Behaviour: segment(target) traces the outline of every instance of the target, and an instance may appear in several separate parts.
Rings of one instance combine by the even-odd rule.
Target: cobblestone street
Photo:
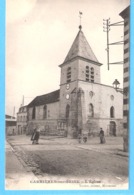
[[[95,137],[89,138],[86,144],[83,143],[79,144],[78,140],[65,138],[51,137],[46,137],[41,136],[40,140],[39,145],[32,145],[31,142],[30,137],[25,135],[21,135],[19,136],[11,136],[7,138],[6,157],[6,186],[8,189],[13,188],[17,189],[18,184],[20,189],[34,188],[41,189],[48,188],[49,190],[50,185],[45,186],[40,184],[33,187],[34,183],[39,180],[43,182],[45,179],[45,184],[46,184],[46,180],[53,181],[51,180],[59,181],[63,181],[67,179],[78,179],[79,181],[88,180],[88,182],[83,184],[82,188],[88,189],[87,183],[101,183],[101,189],[103,186],[102,185],[106,185],[105,188],[110,187],[116,188],[117,186],[120,188],[127,187],[128,179],[128,153],[123,153],[122,137],[106,137],[106,144],[99,144],[99,138]],[[74,189],[78,188],[78,184],[74,183],[68,188]],[[16,186],[12,185],[15,181]],[[60,185],[60,188],[63,188],[63,185]],[[14,159],[11,154],[11,152],[14,156]],[[13,162],[11,164],[11,157]],[[94,188],[98,186],[93,185]],[[54,183],[53,185],[54,189],[55,187]],[[23,178],[25,180],[22,182]]]

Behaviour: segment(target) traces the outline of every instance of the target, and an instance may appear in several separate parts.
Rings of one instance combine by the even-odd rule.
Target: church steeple
[[[79,27],[79,31],[69,51],[63,63],[63,64],[69,61],[74,59],[74,58],[78,57],[82,58],[91,62],[98,63],[96,64],[101,65],[98,61],[95,55],[86,39],[83,32],[82,31],[82,27],[81,24]]]

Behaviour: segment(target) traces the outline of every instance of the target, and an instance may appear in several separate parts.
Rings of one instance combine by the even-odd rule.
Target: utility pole
[[[117,22],[112,24],[110,24],[110,18],[108,19],[103,19],[103,31],[107,33],[107,49],[106,47],[107,55],[107,61],[108,71],[110,69],[110,65],[119,65],[123,64],[123,61],[114,62],[110,63],[109,60],[109,52],[110,54],[109,46],[114,45],[123,45],[124,43],[124,41],[120,41],[111,43],[109,43],[109,35],[110,27],[113,26],[111,27],[116,26],[123,26],[124,25],[124,21]]]

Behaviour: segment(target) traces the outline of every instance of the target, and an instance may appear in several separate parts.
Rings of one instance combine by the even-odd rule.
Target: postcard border
[[[131,39],[130,46],[130,97],[130,133],[131,135],[129,141],[130,139],[130,156],[129,165],[130,169],[129,174],[129,190],[63,190],[57,190],[53,191],[51,190],[47,191],[43,190],[18,190],[20,191],[14,190],[10,190],[6,191],[5,188],[5,152],[4,148],[5,144],[5,12],[6,2],[5,0],[1,0],[0,3],[0,55],[0,63],[1,67],[0,72],[0,120],[0,129],[1,133],[0,138],[0,186],[0,192],[2,192],[2,195],[11,194],[17,195],[18,194],[20,195],[25,193],[26,194],[36,194],[38,193],[40,195],[45,194],[49,195],[50,194],[62,194],[66,195],[71,194],[119,194],[134,194],[134,171],[132,166],[134,163],[134,152],[133,148],[134,132],[134,122],[133,124],[134,107],[134,67],[132,64],[134,61],[134,56],[131,54],[134,53],[134,35],[134,24],[134,0],[130,0],[130,30],[130,41]]]

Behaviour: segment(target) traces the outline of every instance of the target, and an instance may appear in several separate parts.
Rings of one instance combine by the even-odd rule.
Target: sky
[[[6,68],[5,66],[6,73],[5,77],[6,87],[6,93],[5,97],[6,101],[5,110],[6,114],[13,115],[15,109],[15,114],[17,113],[19,108],[22,103],[23,95],[24,97],[24,105],[26,105],[32,101],[36,96],[45,94],[60,88],[60,70],[59,65],[62,64],[79,30],[78,27],[80,25],[79,10],[83,13],[81,18],[82,30],[87,40],[99,62],[103,64],[101,67],[101,83],[112,86],[113,80],[118,79],[121,84],[120,87],[123,87],[123,65],[111,65],[109,70],[107,69],[106,34],[103,30],[103,19],[107,19],[110,18],[110,24],[124,20],[118,14],[129,5],[129,0],[53,0],[11,0],[6,2]],[[110,46],[110,63],[114,62],[123,61],[123,45],[118,46]],[[123,26],[111,27],[109,34],[109,42],[111,43],[119,41],[123,41]]]

